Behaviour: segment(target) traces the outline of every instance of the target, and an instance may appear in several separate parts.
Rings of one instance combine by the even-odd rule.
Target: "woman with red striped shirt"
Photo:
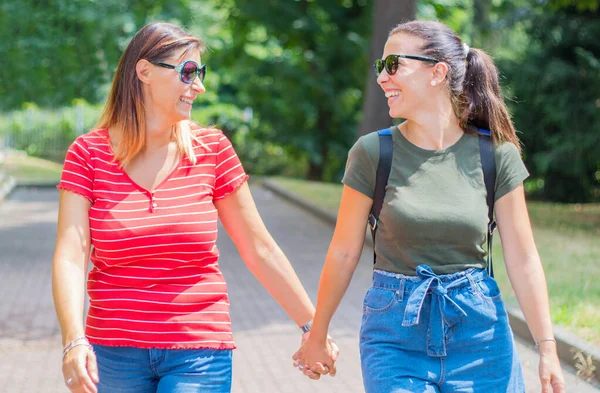
[[[308,330],[315,310],[289,262],[267,231],[256,209],[246,181],[248,177],[228,139],[217,129],[200,127],[189,121],[193,100],[205,91],[203,83],[206,67],[199,62],[203,43],[174,24],[153,23],[141,29],[130,42],[119,63],[105,110],[96,129],[77,138],[67,152],[61,182],[57,241],[53,263],[53,294],[63,339],[63,372],[67,386],[74,392],[230,392],[233,341],[226,284],[218,266],[217,219],[221,221],[249,268],[298,325]],[[94,266],[86,279],[90,305],[84,330],[83,325],[84,286],[88,258]],[[332,358],[337,357],[337,347],[332,343]]]

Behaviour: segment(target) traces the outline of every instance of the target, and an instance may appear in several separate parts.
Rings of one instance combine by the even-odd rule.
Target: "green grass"
[[[15,178],[19,184],[57,184],[60,179],[62,169],[62,165],[39,158],[27,156],[24,152],[12,150],[8,150],[6,160],[0,169],[4,169],[5,173]]]
[[[275,181],[278,184],[282,186],[287,190],[295,194],[318,203],[322,207],[329,211],[335,212],[337,213],[342,192],[342,188],[341,184],[301,180],[297,179],[282,177],[272,177],[268,179]]]
[[[528,202],[528,208],[532,223],[536,244],[543,262],[549,289],[552,319],[554,323],[590,342],[600,346],[600,204],[558,204],[539,202]],[[310,200],[331,211],[337,211],[343,186],[339,184],[313,182],[288,178],[276,177],[271,179],[291,192]],[[507,303],[516,305],[516,299],[512,290],[504,265],[500,239],[496,232],[494,243],[494,265],[497,280]]]

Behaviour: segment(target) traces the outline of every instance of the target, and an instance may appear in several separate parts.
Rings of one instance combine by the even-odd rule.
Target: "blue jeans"
[[[497,284],[484,270],[470,269],[450,275],[435,275],[427,265],[419,265],[417,269],[417,276],[408,276],[380,271],[374,271],[373,285],[366,293],[363,307],[364,311],[360,335],[360,348],[362,372],[366,393],[525,393],[525,388],[521,368],[507,316]]]
[[[97,385],[99,393],[230,393],[232,376],[232,350],[198,349],[143,349],[131,347],[114,347],[98,345],[94,345],[98,363],[100,383]]]

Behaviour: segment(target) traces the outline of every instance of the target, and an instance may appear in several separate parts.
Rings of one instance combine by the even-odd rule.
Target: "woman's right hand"
[[[565,384],[562,370],[556,348],[556,343],[549,341],[545,341],[540,344],[538,350],[540,354],[539,373],[542,389],[542,393],[565,393]]]
[[[303,334],[301,345],[298,351],[293,355],[294,367],[298,367],[303,374],[314,380],[319,380],[321,375],[328,374],[335,377],[336,373],[335,361],[336,363],[339,353],[339,348],[333,339],[328,334],[326,340],[321,346],[316,339],[310,340],[310,332]]]
[[[96,357],[91,347],[83,345],[72,348],[67,353],[63,360],[63,365],[62,369],[65,383],[72,393],[97,393],[97,389],[96,385],[99,381],[97,363]]]

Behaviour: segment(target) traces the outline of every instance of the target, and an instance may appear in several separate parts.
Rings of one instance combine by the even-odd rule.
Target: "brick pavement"
[[[69,392],[64,388],[60,369],[60,334],[54,311],[51,293],[51,260],[53,251],[57,213],[56,191],[16,190],[11,199],[3,202],[0,207],[0,393],[30,393],[37,392],[58,393]]]
[[[33,190],[18,189],[0,208],[0,393],[66,393],[60,370],[60,335],[51,299],[51,261],[54,244],[57,201],[57,191],[51,189]],[[319,381],[310,381],[291,367],[291,355],[296,350],[299,340],[297,328],[245,267],[225,233],[221,232],[219,243],[221,254],[221,266],[227,279],[231,296],[233,327],[238,348],[234,356],[233,393],[349,392],[363,392],[357,348],[362,299],[371,277],[371,250],[366,249],[351,285],[332,323],[332,334],[336,339],[342,352],[338,365],[338,376],[334,378],[327,377]],[[308,292],[314,300],[321,268],[332,231],[329,226],[260,188],[254,187],[253,193],[268,228],[289,257]],[[528,347],[518,342],[530,393],[540,392],[536,377],[537,354]],[[595,393],[600,391],[568,374],[568,393]]]

